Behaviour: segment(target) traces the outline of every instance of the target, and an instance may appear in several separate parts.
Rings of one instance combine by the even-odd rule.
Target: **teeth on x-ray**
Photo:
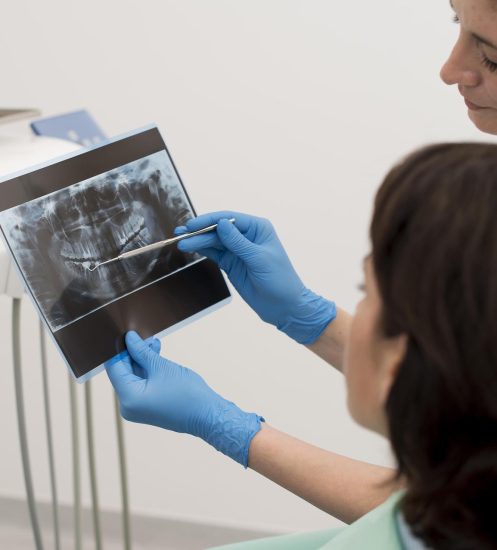
[[[124,262],[115,262],[104,265],[91,272],[89,268],[123,253],[172,236],[174,227],[183,224],[194,215],[188,200],[164,150],[149,156],[6,211],[0,215],[0,222],[28,283],[53,330],[60,328],[117,298],[176,271],[192,261],[198,260],[198,256],[181,254],[174,246],[133,257]]]

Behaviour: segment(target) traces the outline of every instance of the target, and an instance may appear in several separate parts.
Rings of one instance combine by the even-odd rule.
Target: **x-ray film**
[[[70,369],[78,381],[84,381],[102,369],[102,364],[124,350],[124,334],[129,330],[136,330],[144,337],[162,335],[228,302],[230,295],[222,274],[212,262],[196,254],[181,253],[174,245],[104,265],[91,272],[89,267],[123,253],[172,236],[174,228],[196,215],[195,211],[157,128],[151,127],[16,175],[0,183],[0,228],[26,288]]]

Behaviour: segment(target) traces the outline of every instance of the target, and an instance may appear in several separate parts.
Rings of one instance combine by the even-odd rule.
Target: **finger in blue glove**
[[[153,425],[181,433],[188,433],[202,439],[221,452],[247,467],[249,446],[252,439],[259,430],[263,418],[253,413],[247,413],[212,390],[198,374],[160,356],[146,341],[142,340],[136,332],[129,332],[126,336],[126,343],[130,359],[123,359],[107,366],[108,376],[118,395],[123,417],[130,421]],[[133,369],[134,364],[144,370],[144,377],[137,376]]]
[[[191,231],[210,224],[217,223],[217,230],[205,234],[185,239],[178,244],[179,249],[186,252],[197,252],[217,263],[226,273],[230,281],[248,305],[266,322],[272,324],[299,343],[310,344],[316,341],[328,325],[336,316],[336,307],[334,303],[313,292],[304,286],[289,259],[271,223],[265,219],[236,212],[224,211],[193,218],[186,223],[186,230]],[[228,222],[228,218],[236,218],[234,224]]]

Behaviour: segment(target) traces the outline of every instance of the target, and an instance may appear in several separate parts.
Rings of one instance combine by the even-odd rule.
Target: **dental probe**
[[[163,240],[126,252],[115,257],[100,263],[94,264],[86,268],[90,271],[94,271],[99,267],[118,260],[122,260],[166,246],[173,244],[187,238],[209,232],[215,229],[218,224],[216,223],[201,229],[183,234],[175,237]],[[234,217],[227,220],[232,223],[236,222]]]

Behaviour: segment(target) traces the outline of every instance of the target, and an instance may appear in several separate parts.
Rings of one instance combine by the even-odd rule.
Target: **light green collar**
[[[385,502],[344,529],[328,543],[321,547],[319,550],[349,550],[353,549],[390,550],[402,550],[402,544],[399,535],[395,517],[397,505],[400,499],[403,495],[405,491],[398,491],[391,496]]]

